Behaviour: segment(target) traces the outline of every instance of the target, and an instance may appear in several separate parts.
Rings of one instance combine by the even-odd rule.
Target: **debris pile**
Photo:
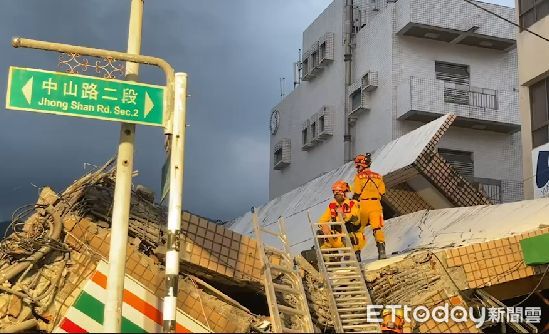
[[[27,206],[14,213],[12,227],[15,232],[0,242],[0,330],[11,332],[25,330],[53,331],[63,319],[64,315],[77,299],[84,284],[95,271],[99,261],[107,261],[110,238],[110,220],[114,187],[114,164],[110,161],[102,167],[76,181],[59,195],[49,188],[43,188],[36,204]],[[239,332],[265,332],[269,327],[267,309],[261,278],[255,271],[255,263],[248,271],[248,264],[257,257],[253,239],[231,232],[201,217],[184,213],[182,232],[182,243],[181,278],[178,308],[212,331]],[[160,298],[165,294],[163,266],[165,235],[166,209],[154,203],[154,194],[138,185],[132,191],[126,273]],[[318,272],[312,267],[304,269],[304,282],[313,316],[318,327],[324,329],[332,327],[327,301]],[[204,236],[217,240],[210,231],[229,237],[220,242],[220,246],[200,238],[202,227],[205,231]],[[197,247],[204,248],[196,261],[193,256]],[[232,271],[215,264],[224,262],[233,266]]]

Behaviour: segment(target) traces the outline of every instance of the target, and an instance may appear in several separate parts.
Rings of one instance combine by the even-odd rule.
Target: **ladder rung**
[[[283,327],[282,330],[283,333],[301,333],[305,332],[303,330],[293,329],[285,327]]]
[[[290,273],[290,274],[294,273],[293,269],[292,269],[278,265],[273,264],[269,264],[269,267],[272,269],[276,270],[280,272]]]
[[[290,286],[274,283],[273,282],[273,287],[277,290],[285,292],[294,294],[298,294],[299,292],[298,290]]]
[[[338,292],[345,291],[364,291],[363,287],[362,289],[362,284],[346,285],[348,284],[341,284],[341,286],[340,287],[339,284],[336,286],[332,286],[332,290],[335,292],[340,291]]]
[[[319,239],[334,238],[339,237],[344,237],[347,235],[340,233],[336,234],[331,234],[327,235],[323,234],[321,235],[317,235],[315,236]]]
[[[344,329],[361,328],[369,328],[377,325],[367,324],[362,324],[360,325],[347,325],[343,326]]]
[[[261,228],[260,227],[260,231],[272,235],[276,237],[281,237],[281,234],[270,230],[269,229]]]
[[[331,268],[326,268],[326,271],[329,273],[336,273],[334,274],[341,273],[358,273],[362,272],[357,268],[349,267],[329,267]]]
[[[367,292],[366,292],[361,289],[361,290],[355,291],[351,291],[339,292],[335,291],[334,290],[333,295],[358,295],[362,294],[367,295]]]
[[[331,275],[328,275],[329,279],[361,279],[362,277],[361,275],[351,272],[348,274],[344,274],[340,273]]]
[[[338,257],[351,256],[352,253],[350,253],[346,252],[346,253],[328,254],[323,254],[323,257]]]
[[[316,226],[329,225],[343,225],[343,223],[341,222],[321,222],[323,223],[316,222],[318,223],[314,223],[312,224]]]
[[[341,283],[337,282],[332,284],[332,288],[342,289],[346,288],[350,288],[346,290],[354,289],[358,288],[363,289],[363,284],[360,282]]]
[[[345,277],[353,276],[362,277],[359,270],[355,268],[329,268],[333,270],[328,271],[328,275],[332,276]]]
[[[352,248],[350,247],[343,247],[339,248],[322,248],[320,249],[322,253],[333,251],[348,251],[348,252],[352,251]],[[337,254],[340,256],[341,256],[341,254]]]
[[[379,325],[365,324],[363,325],[345,325],[341,327],[344,329],[361,329],[359,328],[373,330],[379,329]],[[378,330],[377,332],[379,332]]]
[[[324,264],[327,265],[333,265],[350,264],[357,264],[357,262],[355,261],[335,261],[333,262],[328,262]]]
[[[365,323],[367,323],[367,318],[365,315],[360,318],[348,319],[341,319],[342,326],[343,325],[362,325]]]
[[[303,315],[303,312],[289,307],[283,305],[277,304],[278,310],[284,313],[296,315]]]
[[[358,311],[363,309],[365,311],[367,310],[366,306],[358,306],[360,307],[343,308],[338,308],[338,313],[345,312],[358,312]]]
[[[334,298],[337,301],[335,302],[340,301],[348,301],[355,300],[353,301],[362,300],[369,300],[369,296],[362,296],[350,297],[343,295],[345,296]]]
[[[367,303],[361,302],[352,302],[340,301],[336,301],[336,303],[337,307],[341,306],[342,308],[346,308],[347,306],[352,307],[357,306],[362,307],[366,307]]]
[[[351,314],[341,314],[339,315],[341,319],[353,319],[358,318],[367,317],[366,313],[355,313]]]

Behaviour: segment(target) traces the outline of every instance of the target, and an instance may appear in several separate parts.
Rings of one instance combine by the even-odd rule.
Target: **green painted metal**
[[[14,67],[10,67],[6,103],[6,109],[21,110],[63,115],[156,126],[163,126],[164,87],[160,86],[72,74],[33,69]]]
[[[520,240],[520,243],[522,251],[525,264],[530,265],[536,265],[545,264],[549,263],[549,232],[538,236]]]

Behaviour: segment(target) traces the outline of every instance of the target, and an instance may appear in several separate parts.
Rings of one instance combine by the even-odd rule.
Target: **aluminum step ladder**
[[[335,226],[340,233],[325,235],[322,230],[320,223],[313,223],[308,211],[308,219],[312,229],[320,272],[324,275],[326,284],[330,293],[330,306],[336,333],[353,333],[357,332],[376,333],[381,333],[379,324],[367,322],[367,305],[372,304],[371,299],[362,273],[344,223],[338,222],[325,223],[331,228]],[[341,236],[343,244],[342,248],[319,248],[325,239]]]
[[[257,212],[252,208],[252,218],[257,245],[258,252],[262,262],[262,272],[264,279],[264,285],[268,303],[272,327],[272,332],[279,333],[313,333],[314,329],[299,269],[290,252],[284,219],[279,217],[278,224],[278,232],[260,226],[258,222]],[[282,249],[266,246],[264,245],[262,234],[265,233],[277,238],[282,245]],[[288,300],[293,300],[294,307],[289,306]]]

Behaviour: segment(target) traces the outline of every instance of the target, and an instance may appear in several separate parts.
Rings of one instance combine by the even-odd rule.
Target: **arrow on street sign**
[[[26,99],[28,104],[30,104],[32,99],[33,77],[31,77],[23,87],[22,90],[22,92]]]
[[[34,69],[10,67],[6,103],[6,109],[22,110],[63,115],[156,126],[163,126],[164,102],[164,87],[139,83],[93,77]]]

